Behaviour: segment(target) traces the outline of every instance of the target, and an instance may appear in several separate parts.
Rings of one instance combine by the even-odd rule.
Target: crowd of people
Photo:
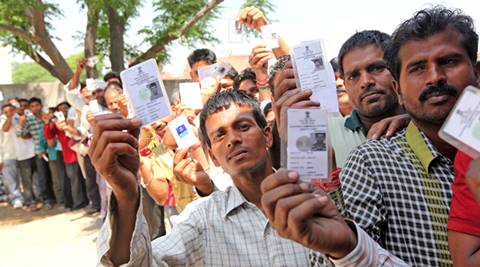
[[[178,95],[169,95],[172,111],[170,115],[146,126],[133,116],[119,76],[112,71],[93,87],[79,82],[86,60],[79,61],[73,77],[65,87],[67,100],[44,113],[40,99],[11,99],[1,109],[3,176],[10,203],[15,207],[33,211],[59,203],[66,210],[86,209],[89,214],[99,212],[105,221],[98,239],[99,264],[103,265],[156,266],[480,266],[480,159],[473,159],[439,137],[438,133],[465,86],[480,86],[480,64],[477,60],[478,38],[471,18],[460,11],[437,6],[419,11],[399,26],[392,35],[374,30],[358,31],[344,42],[337,57],[330,62],[335,73],[339,112],[328,117],[329,146],[333,148],[331,182],[308,184],[293,170],[281,168],[282,145],[287,139],[287,109],[320,108],[321,104],[310,99],[312,91],[307,88],[298,88],[288,46],[280,37],[278,48],[270,49],[263,44],[253,47],[248,62],[250,67],[238,72],[232,68],[211,87],[201,89],[203,109],[193,109],[182,102]],[[167,125],[179,116],[187,117],[199,141],[189,148],[179,148]],[[188,57],[192,82],[199,82],[199,69],[218,62],[214,51],[203,48],[194,50]],[[242,9],[237,18],[239,23],[258,31],[269,21],[255,6]]]

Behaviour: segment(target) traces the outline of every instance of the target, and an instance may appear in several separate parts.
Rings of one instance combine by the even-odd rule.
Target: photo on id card
[[[286,153],[287,153],[287,168],[298,172],[301,180],[306,181],[317,181],[315,180],[325,181],[329,179],[329,156],[327,122],[327,113],[320,109],[288,109],[288,120],[287,124],[288,130],[287,137],[288,137]]]
[[[189,148],[198,142],[198,139],[195,134],[192,127],[188,121],[187,117],[182,114],[175,119],[169,122],[168,125],[169,129],[173,136],[177,144],[180,149]]]
[[[471,86],[467,86],[457,101],[439,132],[439,136],[446,141],[458,149],[469,155],[470,157],[475,158],[480,157],[480,89]]]
[[[120,76],[123,82],[124,90],[130,105],[136,117],[142,120],[143,125],[146,125],[163,118],[170,114],[170,104],[162,82],[160,78],[156,61],[153,58],[121,72]]]

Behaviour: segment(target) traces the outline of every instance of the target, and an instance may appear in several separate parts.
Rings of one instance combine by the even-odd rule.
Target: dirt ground
[[[64,212],[57,207],[51,210],[47,210],[43,209],[36,212],[29,212],[19,209],[14,209],[4,203],[0,203],[0,249],[1,259],[0,266],[17,267],[24,267],[37,266],[41,267],[70,266],[95,266],[96,262],[96,247],[95,242],[101,225],[101,221],[98,216],[87,216],[83,210],[71,212]]]

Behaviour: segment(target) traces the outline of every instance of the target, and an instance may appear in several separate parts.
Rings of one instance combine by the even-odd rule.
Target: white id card
[[[209,65],[199,69],[198,72],[201,88],[209,88],[215,85],[217,81],[221,79],[227,74],[231,67],[228,63],[220,62],[210,65]]]
[[[279,38],[278,25],[276,24],[267,24],[261,28],[262,37],[263,41],[267,47],[267,48],[272,49],[278,48],[279,46]]]
[[[297,87],[305,90],[310,89],[313,93],[311,99],[320,103],[322,109],[326,110],[329,112],[339,112],[336,91],[336,86],[334,72],[325,55],[324,48],[321,40],[305,41],[298,46],[294,46],[291,50],[291,55],[297,83]]]
[[[189,148],[198,142],[198,140],[193,130],[193,128],[188,121],[186,116],[183,114],[168,123],[168,126],[177,144],[180,149]]]
[[[180,83],[179,86],[179,90],[180,94],[181,102],[194,110],[198,110],[203,108],[202,98],[199,83],[193,82],[190,82],[186,83]]]
[[[59,121],[65,121],[65,117],[63,113],[61,112],[55,112],[54,115],[57,119]]]
[[[458,149],[464,152],[474,159],[480,157],[480,89],[476,88],[472,86],[468,86],[463,92],[457,101],[457,102],[439,132],[439,136],[446,141]]]
[[[239,22],[235,20],[228,20],[228,39],[230,43],[241,43],[243,42],[243,38],[242,31],[241,27],[239,27]]]
[[[163,118],[170,114],[171,110],[169,101],[162,81],[160,78],[158,68],[155,59],[150,59],[142,63],[134,66],[126,70],[122,71],[120,75],[123,82],[125,93],[136,117],[142,120],[143,125],[147,125]]]
[[[287,169],[299,172],[300,180],[307,181],[317,180],[324,181],[329,180],[329,167],[327,119],[327,112],[320,109],[288,109],[288,120],[287,124],[288,130],[287,153]]]

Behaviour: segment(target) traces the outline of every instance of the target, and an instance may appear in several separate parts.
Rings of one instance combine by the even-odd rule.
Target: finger
[[[387,129],[385,135],[386,137],[390,137],[396,132],[403,127],[400,120],[392,120]]]
[[[332,218],[338,215],[338,211],[334,205],[331,201],[327,196],[322,196],[311,194],[312,197],[300,203],[296,206],[289,210],[289,213],[287,219],[287,226],[291,234],[295,236],[300,237],[304,235],[305,224],[309,222],[311,219],[315,218],[319,219],[324,218]]]
[[[261,189],[262,193],[268,192],[269,191],[284,184],[296,182],[298,181],[299,177],[298,173],[294,171],[289,171],[285,169],[279,169],[276,173],[269,175],[261,184]]]
[[[257,63],[258,67],[266,66],[264,65],[270,60],[274,58],[274,57],[272,54],[268,54],[268,55],[260,59]]]
[[[316,197],[310,193],[303,193],[280,199],[277,203],[275,207],[274,220],[271,222],[276,230],[288,236],[290,231],[288,221],[289,223],[289,214],[293,208],[298,207],[302,203]]]
[[[276,102],[276,106],[277,104],[280,110],[287,108],[288,108],[293,104],[302,101],[306,101],[304,100],[310,101],[310,97],[313,93],[309,90],[305,90],[295,89],[296,90],[291,90],[285,93],[283,97]],[[298,90],[300,91],[295,91]]]
[[[97,141],[96,146],[93,148],[92,159],[95,160],[101,159],[100,156],[106,148],[107,147],[109,143],[124,143],[130,146],[137,151],[138,147],[138,143],[137,139],[132,136],[131,134],[123,132],[115,131],[104,131],[100,137]]]
[[[96,124],[94,129],[93,140],[97,139],[101,134],[104,131],[108,130],[115,131],[132,130],[141,126],[141,121],[135,118],[133,119],[124,119],[122,115],[118,114],[114,115],[115,114],[109,114],[104,117],[99,116],[95,118]]]
[[[253,48],[251,55],[256,55],[260,53],[265,53],[270,51],[271,50],[267,48],[265,44],[260,44]]]
[[[371,128],[367,134],[367,139],[377,140],[385,131],[387,127],[388,123],[382,120],[374,124]]]
[[[291,105],[290,108],[318,108],[320,107],[320,103],[314,101],[308,100],[304,100],[306,101],[300,101]]]
[[[186,180],[184,178],[187,174],[185,170],[185,169],[191,161],[192,160],[188,158],[181,161],[174,167],[174,171],[178,180],[182,181]]]
[[[173,163],[174,166],[178,164],[179,162],[183,160],[188,152],[188,150],[186,149],[177,149],[177,150],[174,156]]]
[[[261,200],[262,206],[268,218],[273,220],[274,218],[276,203],[280,200],[288,197],[306,192],[310,192],[314,190],[312,186],[307,183],[299,183],[291,182],[279,186],[272,189],[263,194]]]

